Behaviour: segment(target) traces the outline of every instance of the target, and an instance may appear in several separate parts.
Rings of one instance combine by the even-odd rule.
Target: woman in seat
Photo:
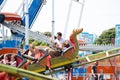
[[[17,65],[17,63],[15,59],[15,55],[11,55],[11,58],[9,64],[12,66],[16,67]]]
[[[9,63],[9,59],[7,54],[5,54],[3,58],[0,62],[0,63],[7,64],[8,65]]]

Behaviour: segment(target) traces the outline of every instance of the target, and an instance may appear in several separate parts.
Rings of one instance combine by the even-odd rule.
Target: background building
[[[116,24],[115,27],[116,32],[115,37],[115,45],[120,45],[120,24]]]
[[[82,46],[89,45],[93,45],[94,42],[96,38],[95,34],[91,34],[87,32],[83,32],[79,35],[78,39],[84,41],[79,43],[81,47]],[[88,55],[93,53],[92,52],[84,51],[79,51],[79,55],[82,56]]]

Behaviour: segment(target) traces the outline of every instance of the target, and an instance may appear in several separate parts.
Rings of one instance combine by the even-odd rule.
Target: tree
[[[52,35],[52,33],[50,32],[44,32],[43,34],[49,37],[53,36]]]
[[[113,40],[115,39],[115,28],[111,28],[111,29],[106,30],[102,32],[103,33],[99,36],[100,37],[96,39],[94,43],[97,44],[114,44]]]
[[[35,40],[30,37],[29,39],[29,43],[32,44]]]
[[[47,43],[36,40],[34,40],[31,36],[29,39],[29,44],[32,44],[36,46],[48,46],[48,44]],[[51,35],[51,32],[44,32],[43,35],[50,37],[51,37],[52,33]],[[36,33],[40,34],[39,30],[38,32],[37,30]]]

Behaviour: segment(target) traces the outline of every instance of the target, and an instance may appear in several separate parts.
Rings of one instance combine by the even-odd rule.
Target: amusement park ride
[[[15,57],[17,62],[17,66],[16,67],[8,66],[10,65],[0,64],[0,69],[1,73],[4,72],[4,76],[5,74],[9,74],[15,78],[13,80],[16,78],[26,77],[35,80],[52,80],[55,78],[50,78],[46,76],[45,75],[51,74],[57,72],[67,69],[76,67],[91,63],[97,61],[109,58],[120,55],[120,48],[116,48],[114,49],[108,50],[98,53],[82,57],[76,57],[78,56],[79,48],[80,47],[78,43],[77,36],[79,34],[84,30],[81,28],[79,29],[74,29],[71,33],[69,39],[69,45],[64,52],[60,53],[63,55],[56,55],[56,57],[52,57],[52,56],[47,54],[47,52],[40,48],[39,51],[39,53],[43,53],[44,55],[41,57],[40,57],[37,59],[34,58],[26,55],[28,53],[29,49],[24,52],[21,56],[16,53],[18,53],[18,49],[16,48],[7,48],[1,47],[0,53],[1,57],[0,59],[6,54],[8,54],[10,58],[11,55],[16,55]],[[24,15],[21,19],[21,16],[15,13],[7,13],[1,12],[0,15],[0,24],[5,26],[12,30],[13,32],[13,34],[19,34],[23,36],[25,35],[25,19]],[[29,28],[31,27],[34,21],[35,17],[37,17],[39,10],[43,4],[43,0],[33,0],[30,7],[29,6],[29,10],[31,14],[29,15],[30,21]],[[40,33],[41,34],[38,34],[34,32],[29,30],[29,33],[31,37],[38,40],[49,44],[50,46],[51,44],[49,39],[50,38],[46,36]],[[28,65],[26,65],[26,64],[29,59],[36,62],[35,63]],[[80,61],[80,64],[75,65],[72,63]],[[34,10],[36,11],[31,11],[34,7],[32,6],[37,6]],[[40,4],[34,5],[37,3],[42,3]],[[48,73],[45,72],[48,71]],[[0,74],[1,76],[2,74]],[[44,75],[42,75],[43,73]]]

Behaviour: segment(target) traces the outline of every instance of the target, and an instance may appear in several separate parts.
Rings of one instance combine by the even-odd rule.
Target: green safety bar
[[[22,77],[24,77],[35,80],[58,80],[54,78],[51,78],[47,76],[34,72],[26,70],[19,68],[18,68],[11,66],[3,64],[0,64],[0,71],[4,71],[10,74],[16,75]]]

